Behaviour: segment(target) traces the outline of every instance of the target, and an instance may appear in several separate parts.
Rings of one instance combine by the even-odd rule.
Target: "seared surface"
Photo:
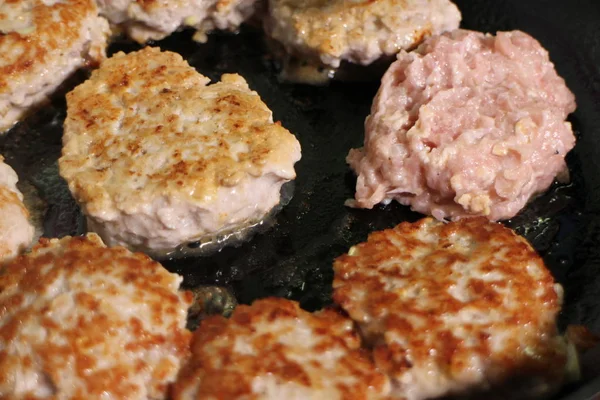
[[[147,48],[127,55],[119,53],[107,61],[86,82],[67,95],[68,111],[63,139],[63,154],[59,161],[61,175],[66,179],[73,194],[87,215],[90,228],[100,234],[107,243],[124,245],[153,252],[169,251],[180,244],[241,226],[259,219],[279,202],[279,191],[282,183],[295,178],[294,163],[300,159],[300,146],[296,138],[278,123],[273,123],[271,112],[256,93],[250,90],[245,80],[238,75],[224,74],[221,82],[206,86],[209,80],[195,71],[178,54]]]
[[[206,40],[206,33],[214,29],[228,30],[235,31],[247,19],[254,13],[258,0],[99,0],[98,3],[102,13],[108,18],[111,23],[123,29],[132,38],[140,43],[144,43],[151,39],[157,40],[162,39],[179,29],[185,27],[192,27],[198,31],[194,38],[202,42]]]
[[[269,15],[265,23],[266,30],[269,35],[284,46],[289,54],[323,64],[330,67],[337,68],[342,60],[364,65],[370,64],[383,56],[393,56],[403,49],[409,49],[417,45],[427,36],[458,28],[460,20],[460,13],[455,5],[448,0],[360,0],[356,1],[340,0],[269,0]]]
[[[8,165],[3,162],[4,158],[0,155],[0,263],[9,260],[28,247],[33,239],[34,232],[34,228],[29,221],[29,213],[23,203],[23,196],[16,186],[18,178],[14,170]]]
[[[97,63],[104,58],[108,25],[105,19],[98,16],[98,10],[93,0],[49,0],[45,1],[33,0],[11,0],[0,2],[0,132],[10,129],[31,108],[42,102],[72,73],[78,68]]]
[[[134,254],[123,248],[106,248],[95,234],[84,237],[41,240],[31,253],[17,258],[0,269],[0,397],[9,399],[36,398],[71,399],[165,399],[168,383],[174,380],[183,358],[187,355],[190,335],[185,328],[187,310],[191,302],[191,293],[177,291],[183,278],[168,272],[159,264],[142,254]]]
[[[239,305],[229,320],[219,316],[209,318],[203,321],[193,337],[191,359],[181,372],[174,389],[174,400],[203,399],[238,399],[251,400],[266,399],[289,400],[322,399],[341,400],[381,398],[390,388],[384,376],[376,372],[368,358],[359,350],[360,342],[353,330],[353,322],[332,311],[311,314],[300,309],[297,303],[279,298],[269,298],[255,301],[252,306]]]
[[[351,151],[347,160],[358,175],[355,206],[369,208],[378,203],[396,200],[416,211],[442,219],[454,219],[474,215],[485,216],[492,220],[508,219],[516,215],[534,195],[547,190],[557,175],[566,173],[565,155],[574,147],[575,138],[566,117],[575,110],[575,99],[562,78],[558,76],[546,50],[534,38],[520,31],[500,32],[495,36],[464,30],[458,30],[428,40],[413,53],[402,52],[386,73],[366,122],[364,148]]]
[[[423,399],[455,393],[468,393],[496,386],[495,391],[506,390],[503,398],[525,398],[533,393],[552,391],[560,385],[565,361],[564,347],[558,338],[555,319],[560,308],[562,288],[556,284],[540,258],[527,242],[509,229],[481,218],[463,220],[446,224],[427,218],[414,223],[402,223],[393,229],[372,233],[367,241],[356,246],[334,262],[334,300],[359,324],[362,334],[373,348],[376,365],[391,377],[395,395],[416,399]]]

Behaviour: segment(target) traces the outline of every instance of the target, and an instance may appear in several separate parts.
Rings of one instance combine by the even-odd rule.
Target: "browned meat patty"
[[[197,30],[194,40],[205,41],[207,33],[215,29],[234,31],[255,12],[255,8],[258,4],[257,0],[106,0],[99,0],[98,3],[103,15],[107,17],[111,23],[123,29],[132,38],[140,43],[144,43],[150,39],[158,40],[164,38],[180,28],[191,27]]]
[[[201,75],[177,54],[153,48],[127,54],[119,53],[102,64],[87,81],[68,94],[62,156],[59,161],[60,171],[87,217],[89,229],[99,234],[108,245],[119,245],[161,256],[172,252],[181,245],[237,230],[262,219],[280,201],[280,189],[284,183],[295,178],[294,164],[301,158],[300,144],[292,134],[272,119],[272,113],[240,75],[224,74],[220,83],[209,84],[209,79]]]
[[[67,77],[80,67],[97,63],[104,58],[109,27],[107,21],[98,15],[98,10],[94,0],[12,0],[0,2],[0,133],[7,130],[26,115],[27,111],[45,101]]]
[[[5,160],[0,155],[0,264],[14,257],[27,248],[32,243],[34,232],[34,228],[29,221],[29,213],[23,203],[23,196],[16,186],[18,179],[17,175],[11,167],[3,162]]]
[[[484,218],[468,219],[446,224],[427,218],[414,223],[402,223],[393,229],[372,233],[366,242],[354,247],[334,262],[334,299],[359,326],[364,337],[373,350],[376,365],[391,377],[394,396],[411,400],[426,399],[453,394],[465,395],[487,390],[498,398],[530,398],[551,393],[562,384],[566,362],[566,345],[558,335],[555,320],[561,304],[562,288],[556,284],[540,258],[525,240],[500,224],[489,222]]]
[[[370,65],[383,58],[392,58],[403,49],[411,49],[420,43],[425,37],[458,28],[461,16],[456,6],[448,0],[270,0],[268,10],[264,23],[267,34],[284,48],[288,55],[322,70],[321,79],[325,80],[335,74],[338,67],[344,62],[365,66]],[[319,83],[319,74],[306,75],[306,68],[291,69],[295,63],[288,63],[284,76],[289,79],[309,83]],[[304,75],[297,74],[304,71]]]
[[[353,322],[332,311],[325,311],[315,314],[301,310],[296,302],[278,298],[270,298],[256,301],[251,306],[239,305],[229,320],[219,316],[204,320],[193,336],[191,359],[181,372],[178,380],[174,387],[174,400],[202,399],[207,400],[267,400],[322,400],[362,400],[383,398],[389,389],[387,378],[375,370],[369,359],[359,350],[360,342],[353,329]]]
[[[84,237],[41,240],[31,253],[18,257],[0,269],[0,399],[99,399],[144,400],[166,398],[168,384],[174,380],[184,357],[188,354],[190,334],[185,328],[187,311],[192,299],[191,293],[178,291],[182,278],[169,272],[145,255],[132,253],[123,248],[106,248],[95,233]]]

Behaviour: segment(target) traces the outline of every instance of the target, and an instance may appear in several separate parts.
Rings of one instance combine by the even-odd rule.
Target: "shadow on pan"
[[[278,296],[299,300],[305,309],[317,310],[331,302],[332,260],[353,245],[364,240],[370,232],[391,227],[402,221],[413,221],[422,217],[395,203],[372,210],[355,210],[344,207],[344,201],[353,196],[355,178],[344,163],[348,149],[362,145],[364,121],[379,83],[333,83],[326,88],[281,84],[277,78],[277,71],[258,30],[246,27],[239,35],[216,34],[205,44],[192,43],[190,31],[179,33],[155,44],[166,50],[178,51],[201,73],[216,81],[225,72],[242,74],[273,111],[276,119],[297,136],[302,145],[303,156],[297,167],[294,198],[276,217],[275,227],[236,247],[228,247],[211,256],[165,261],[167,268],[184,276],[185,286],[217,285],[230,289],[240,303],[249,303],[259,297]],[[566,288],[566,301],[560,325],[583,324],[600,333],[600,68],[600,5],[594,0],[582,0],[568,5],[560,0],[504,1],[456,0],[463,13],[463,27],[485,31],[521,29],[537,37],[549,51],[558,70],[577,97],[578,107],[571,120],[578,136],[578,145],[567,157],[572,179],[569,185],[556,185],[547,193],[533,201],[521,214],[506,224],[526,237],[542,255],[556,278]],[[57,161],[61,148],[62,123],[65,116],[64,98],[57,97],[53,102],[0,138],[0,151],[17,171],[23,183],[33,185],[44,202],[43,229],[45,237],[84,233],[83,219],[64,182],[58,175]],[[110,52],[135,50],[140,47],[125,40],[111,45]],[[85,74],[78,74],[66,85],[72,87],[85,79]],[[586,392],[568,400],[590,398]]]

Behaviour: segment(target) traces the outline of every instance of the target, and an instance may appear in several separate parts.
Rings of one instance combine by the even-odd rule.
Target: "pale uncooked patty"
[[[368,65],[385,56],[393,56],[403,49],[409,49],[417,45],[427,36],[458,28],[461,16],[456,6],[448,0],[360,0],[356,1],[340,0],[269,0],[269,14],[265,21],[266,32],[286,49],[288,54],[333,68],[339,67],[342,60],[363,65]]]
[[[23,203],[23,196],[16,186],[18,179],[17,175],[11,167],[3,162],[4,158],[0,155],[0,264],[14,257],[19,253],[27,248],[31,244],[34,233],[34,228],[29,221],[29,213]]]
[[[102,15],[106,16],[111,23],[123,29],[132,38],[140,43],[144,43],[150,39],[157,40],[162,39],[179,29],[185,27],[190,27],[196,29],[198,33],[193,38],[199,41],[205,41],[207,32],[215,29],[235,31],[246,20],[253,14],[257,5],[257,0],[155,0],[151,1],[141,0],[98,0]]]
[[[174,400],[215,400],[219,399],[238,400],[317,400],[376,399],[383,398],[389,390],[389,384],[385,376],[376,371],[369,359],[359,349],[360,341],[353,329],[353,322],[331,310],[313,314],[302,310],[296,302],[278,298],[270,298],[254,302],[251,306],[239,305],[229,320],[219,316],[209,318],[203,321],[192,339],[192,355],[187,365],[183,367],[177,382],[174,386]]]
[[[106,248],[94,233],[84,237],[43,240],[29,254],[18,257],[0,269],[0,398],[17,399],[27,398],[144,400],[166,398],[168,384],[174,380],[184,357],[188,354],[190,334],[185,328],[187,311],[192,299],[192,293],[178,291],[182,278],[169,272],[145,255],[132,253],[123,248]]]
[[[463,395],[488,389],[499,398],[528,398],[554,391],[561,385],[566,361],[564,342],[558,336],[555,320],[560,308],[562,288],[556,284],[540,258],[527,242],[508,228],[480,217],[445,224],[428,217],[415,223],[404,222],[393,229],[372,233],[366,242],[358,245],[334,261],[333,298],[359,326],[364,337],[373,350],[376,365],[391,378],[395,397],[405,397],[410,400],[426,399],[453,394]]]
[[[59,161],[60,172],[88,219],[88,228],[98,233],[110,245],[118,244],[159,255],[170,252],[180,245],[237,229],[262,218],[279,202],[281,184],[295,178],[294,163],[300,159],[300,146],[295,137],[278,123],[273,122],[271,112],[256,93],[250,90],[245,80],[238,75],[224,74],[221,82],[208,85],[209,80],[195,71],[178,54],[148,48],[127,55],[119,53],[109,59],[84,83],[67,95],[67,115],[64,127],[63,154]]]
[[[520,31],[500,32],[495,36],[464,30],[456,31],[431,38],[412,53],[401,52],[384,76],[365,126],[364,148],[352,150],[347,159],[358,176],[354,206],[366,208],[396,200],[416,211],[442,219],[456,219],[469,216],[485,216],[491,220],[508,219],[517,214],[532,197],[548,188],[557,175],[566,172],[565,156],[574,147],[575,139],[570,124],[564,120],[575,108],[575,99],[562,78],[558,76],[546,50],[534,38]]]
[[[98,10],[94,0],[14,0],[0,2],[0,133],[6,131],[26,115],[27,111],[43,102],[68,77],[78,68],[97,63],[104,58],[109,23],[103,18],[98,16]]]

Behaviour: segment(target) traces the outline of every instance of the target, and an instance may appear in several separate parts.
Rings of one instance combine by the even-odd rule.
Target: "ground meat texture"
[[[282,63],[280,79],[291,82],[315,85],[327,84],[331,79],[342,81],[369,81],[378,80],[400,50],[414,48],[428,36],[457,28],[462,17],[454,4],[448,0],[362,0],[349,2],[344,0],[269,0],[268,15],[264,19],[264,28],[269,38],[268,43],[273,53]]]
[[[294,164],[301,158],[300,144],[290,132],[272,119],[272,113],[240,75],[224,74],[220,82],[209,85],[209,79],[201,75],[177,54],[152,47],[128,54],[118,53],[102,64],[88,80],[67,95],[67,115],[64,126],[62,156],[59,160],[60,172],[87,217],[89,229],[98,233],[108,245],[122,245],[158,256],[169,255],[181,245],[234,231],[258,222],[278,204],[282,185],[295,178]]]
[[[99,0],[98,3],[102,13],[116,27],[123,30],[133,39],[140,43],[144,43],[150,40],[156,40],[163,39],[180,28],[189,27],[198,30],[193,39],[204,42],[207,33],[215,29],[235,31],[246,20],[253,15],[258,4],[257,0],[157,0],[153,1],[139,0]]]
[[[168,384],[174,380],[184,357],[188,354],[190,333],[185,329],[187,310],[192,300],[192,293],[178,291],[182,278],[169,272],[145,255],[132,253],[123,248],[106,248],[95,233],[84,237],[66,237],[62,239],[42,239],[29,254],[19,256],[0,269],[0,399],[166,399]]]
[[[514,399],[543,397],[556,391],[563,381],[566,364],[566,345],[558,335],[555,319],[560,309],[563,288],[556,284],[540,258],[525,240],[506,227],[480,217],[445,223],[428,218],[412,223],[404,222],[392,229],[372,233],[366,242],[356,246],[334,261],[333,298],[359,326],[364,339],[373,348],[375,364],[392,379],[393,397],[417,400],[457,394],[461,398],[485,391],[484,398]]]
[[[430,38],[413,53],[402,52],[384,76],[366,123],[364,148],[352,150],[346,159],[358,176],[355,199],[349,205],[365,208],[395,200],[417,211],[441,219],[451,219],[479,215],[494,220],[508,219],[517,214],[531,197],[547,189],[557,175],[566,171],[565,156],[576,142],[570,125],[565,119],[575,108],[574,97],[557,73],[546,52],[536,40],[522,32],[500,32],[495,36],[462,30]]]
[[[269,0],[269,14],[265,22],[265,30],[271,37],[284,46],[288,53],[300,58],[320,62],[323,66],[335,68],[339,67],[342,60],[367,66],[383,56],[393,56],[403,49],[410,49],[430,35],[458,28],[461,16],[456,6],[448,0],[362,0],[355,1],[336,0]]]
[[[14,257],[29,246],[33,240],[34,228],[29,220],[29,213],[23,203],[23,196],[16,186],[18,179],[17,175],[11,167],[3,162],[4,158],[0,155],[0,264]]]
[[[325,311],[314,314],[301,310],[296,302],[278,298],[270,298],[257,301],[250,306],[239,305],[229,320],[219,316],[210,317],[202,322],[192,340],[192,355],[188,363],[182,370],[173,391],[175,400],[189,400],[193,399],[214,400],[218,399],[239,400],[292,400],[325,399],[332,400],[375,399],[384,398],[390,388],[386,377],[375,370],[369,358],[359,349],[360,343],[350,320],[333,311]]]
[[[56,90],[58,86],[76,70],[85,66],[97,64],[104,58],[109,30],[107,21],[98,15],[96,3],[92,0],[13,0],[0,2],[0,133],[9,129],[17,122],[26,116],[28,111],[44,102]]]

